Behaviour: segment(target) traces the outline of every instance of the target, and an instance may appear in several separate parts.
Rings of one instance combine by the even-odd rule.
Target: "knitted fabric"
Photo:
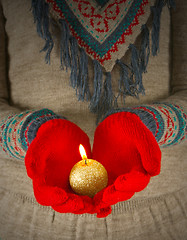
[[[93,149],[92,153],[88,137],[79,127],[67,120],[63,119],[54,119],[43,124],[39,129],[35,138],[29,147],[25,159],[25,163],[28,175],[33,181],[34,192],[36,199],[40,204],[50,206],[55,210],[62,213],[68,212],[77,214],[88,213],[92,214],[97,212],[97,217],[104,217],[111,213],[111,205],[115,204],[120,201],[124,201],[132,197],[135,193],[144,189],[147,185],[151,177],[159,174],[160,170],[161,153],[158,145],[153,135],[150,131],[134,113],[115,113],[107,118],[96,128]],[[69,184],[69,175],[73,165],[82,159],[78,150],[80,143],[84,146],[89,159],[94,159],[102,163],[108,173],[108,186],[99,192],[92,198],[75,194]]]
[[[123,108],[117,109],[110,111],[105,115],[104,119],[110,115],[119,112],[131,112],[137,114],[145,125],[146,125],[153,134],[158,142],[159,146],[164,147],[175,145],[186,139],[187,135],[187,116],[182,107],[175,104],[163,103],[155,103],[155,104],[136,106],[138,107],[127,108]]]
[[[64,118],[47,109],[43,109],[38,111],[31,110],[12,116],[7,117],[1,125],[1,145],[3,149],[9,156],[24,159],[28,175],[33,181],[33,187],[36,200],[42,205],[52,206],[53,209],[62,213],[69,212],[77,214],[88,213],[92,214],[97,212],[97,217],[104,217],[111,213],[111,205],[115,204],[120,201],[124,201],[131,198],[136,192],[141,191],[146,187],[152,177],[160,173],[161,158],[161,154],[159,146],[170,146],[179,143],[187,137],[187,117],[181,107],[173,104],[161,103],[156,103],[151,105],[144,105],[131,108],[117,109],[112,112],[110,111],[96,129],[94,138],[93,151],[91,149],[88,136],[76,125]],[[97,160],[104,166],[108,173],[108,186],[99,192],[92,198],[75,194],[69,184],[69,175],[73,165],[82,159],[78,150],[80,144],[84,145],[88,157]]]
[[[10,157],[20,159],[24,160],[23,159],[25,158],[26,152],[30,144],[35,137],[38,129],[43,123],[52,119],[59,118],[64,118],[57,115],[50,110],[46,109],[43,109],[38,111],[34,110],[31,110],[23,112],[22,113],[11,116],[6,117],[0,124],[0,145],[3,151],[7,153]]]
[[[59,50],[61,69],[70,69],[70,83],[75,90],[79,100],[90,100],[89,108],[91,112],[95,113],[100,117],[108,111],[116,106],[119,96],[127,97],[128,95],[136,97],[140,94],[145,94],[145,91],[142,80],[142,74],[146,72],[148,62],[150,53],[155,56],[159,49],[159,40],[160,20],[163,7],[167,4],[170,9],[175,7],[174,1],[156,0],[120,0],[97,1],[93,0],[89,1],[75,0],[32,0],[32,10],[38,33],[45,41],[45,47],[41,50],[46,52],[45,62],[50,63],[50,54],[54,45],[54,39],[58,36],[54,36],[51,25],[55,22],[60,31]],[[120,77],[118,82],[119,89],[116,97],[112,87],[111,72],[115,64],[119,65]],[[94,73],[93,92],[90,91],[90,85],[88,71],[88,56],[92,59]],[[131,53],[130,61],[122,59],[127,51]],[[151,25],[152,30],[148,28],[147,20],[152,18]],[[135,43],[138,36],[142,37],[139,45]],[[150,33],[152,41],[150,43]]]
[[[161,147],[165,147],[177,144],[186,139],[187,133],[187,115],[180,106],[174,104],[160,103],[156,103],[151,105],[143,105],[132,108],[125,108],[117,109],[110,111],[105,115],[104,119],[113,113],[122,112],[122,111],[134,113],[138,115],[142,121],[154,135],[158,143]],[[0,145],[3,150],[11,157],[19,159],[24,159],[28,147],[36,136],[37,131],[42,124],[50,120],[59,118],[64,119],[66,118],[57,115],[51,111],[47,109],[43,109],[38,111],[32,110],[11,116],[6,117],[0,124]]]
[[[151,113],[156,123],[157,127],[155,137],[158,143],[161,147],[166,147],[170,146],[175,145],[186,139],[187,135],[187,116],[183,109],[179,106],[174,104],[162,103],[157,103],[153,105],[148,105],[142,106],[139,108]]]
[[[79,46],[85,49],[86,53],[93,59],[97,59],[104,67],[107,72],[111,71],[117,59],[120,59],[124,54],[124,52],[130,43],[129,39],[134,40],[141,31],[141,25],[147,22],[147,20],[150,15],[150,6],[155,2],[144,0],[131,1],[121,0],[123,1],[110,0],[106,5],[101,8],[95,1],[83,1],[65,0],[61,1],[57,0],[46,0],[47,3],[51,4],[51,10],[57,19],[65,19],[68,24],[71,33],[78,41]],[[137,29],[135,32],[133,28]]]

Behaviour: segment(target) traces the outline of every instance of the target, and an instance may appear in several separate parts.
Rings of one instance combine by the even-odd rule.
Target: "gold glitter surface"
[[[107,186],[108,182],[108,175],[106,170],[103,165],[95,160],[90,159],[86,159],[86,163],[85,165],[85,160],[82,160],[75,164],[71,170],[69,178],[70,184],[74,192],[81,195],[86,195],[90,197],[92,197],[98,192]]]

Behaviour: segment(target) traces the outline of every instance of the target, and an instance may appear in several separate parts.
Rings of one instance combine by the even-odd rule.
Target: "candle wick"
[[[84,156],[83,158],[85,161],[86,166],[87,164],[87,160],[86,162],[87,158],[87,157]]]

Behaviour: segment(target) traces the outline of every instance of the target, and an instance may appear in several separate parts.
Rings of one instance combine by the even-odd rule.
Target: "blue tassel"
[[[116,99],[116,102],[120,95],[122,95],[124,103],[125,103],[125,100],[126,96],[135,96],[134,88],[134,84],[133,84],[132,80],[129,75],[130,75],[129,70],[131,71],[132,69],[120,60],[117,60],[116,62],[120,67],[120,78],[118,82],[119,93]]]
[[[106,73],[106,78],[104,84],[104,89],[103,100],[101,102],[104,107],[104,110],[107,111],[112,108],[113,102],[113,97],[114,97],[112,89],[112,84],[111,73],[109,72]]]
[[[141,71],[145,73],[147,68],[148,63],[150,54],[149,37],[149,30],[147,26],[146,25],[142,25],[142,38],[140,52],[140,59]]]
[[[70,32],[69,28],[65,20],[60,19],[59,21],[61,28],[61,32],[60,49],[60,54],[61,66],[63,70],[64,64],[66,68],[66,72],[69,67],[70,67],[71,63],[70,55],[69,50],[69,46]]]
[[[38,0],[32,0],[32,11],[34,18],[34,22],[35,24],[36,22],[37,32],[42,39],[43,37],[42,22],[42,15],[44,11],[43,12],[44,5],[44,1],[40,0],[36,1]]]
[[[160,27],[160,23],[161,15],[163,7],[167,4],[169,8],[176,8],[175,0],[157,0],[155,6],[151,7],[151,9],[153,16],[152,36],[152,55],[155,56],[156,56],[158,51],[159,51],[159,39]]]
[[[86,97],[87,101],[90,97],[90,94],[88,82],[88,57],[84,49],[82,47],[80,50],[80,55],[79,70],[77,86],[77,89],[78,93],[76,92],[78,96],[78,99],[84,101],[86,95]]]
[[[112,89],[111,73],[110,72],[106,72],[106,77],[104,83],[102,96],[101,97],[98,105],[97,112],[96,125],[97,125],[101,117],[108,111],[112,109],[113,109],[114,97]]]
[[[100,111],[102,114],[106,112],[107,111],[112,108],[113,104],[113,96],[114,98],[112,88],[111,74],[110,72],[106,72],[106,77],[104,83],[103,90],[103,94],[100,101]]]
[[[32,11],[34,18],[34,22],[36,23],[37,27],[37,31],[40,37],[44,39],[46,41],[45,44],[45,45],[41,51],[45,51],[46,53],[45,59],[46,63],[50,63],[50,54],[53,48],[54,43],[50,32],[49,29],[49,7],[47,3],[44,2],[46,1],[40,0],[32,0]]]
[[[142,81],[142,71],[139,58],[139,53],[136,47],[132,44],[130,44],[129,49],[131,49],[131,61],[132,73],[131,77],[134,77],[135,83],[135,88],[136,88],[138,92],[136,93],[142,93],[144,94],[145,92]],[[138,86],[138,90],[137,88]]]
[[[91,98],[90,105],[89,107],[91,112],[96,113],[98,112],[99,101],[100,101],[102,90],[102,81],[103,75],[102,68],[100,64],[97,60],[93,60],[94,68],[94,92],[92,97]]]
[[[165,4],[164,0],[160,0],[158,1],[157,1],[156,5],[152,7],[151,6],[152,15],[153,13],[153,18],[152,35],[152,55],[155,56],[156,56],[159,49],[159,41],[160,25],[160,20],[162,11],[162,7],[163,8]]]
[[[74,37],[70,37],[70,43],[71,59],[71,68],[70,83],[73,88],[75,88],[77,86],[78,80],[78,45],[77,41]]]
[[[175,0],[168,0],[168,4],[167,2],[168,6],[168,8],[171,8],[176,9],[176,5]]]

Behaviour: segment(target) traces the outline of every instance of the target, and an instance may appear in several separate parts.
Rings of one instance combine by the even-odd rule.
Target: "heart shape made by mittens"
[[[65,119],[53,119],[41,125],[34,140],[31,143],[26,153],[25,162],[28,176],[32,179],[34,192],[36,199],[41,205],[50,206],[56,211],[62,213],[70,213],[79,214],[88,213],[92,214],[96,213],[98,217],[105,217],[111,213],[111,206],[118,202],[130,199],[135,193],[143,190],[147,185],[151,177],[160,174],[161,152],[157,142],[151,131],[145,126],[136,114],[128,112],[119,112],[111,115],[104,119],[97,127],[95,133],[92,152],[88,135],[73,123]],[[81,160],[78,147],[81,143],[84,147],[89,159],[95,159],[104,166],[108,173],[108,184],[104,189],[100,191],[92,198],[85,196],[76,194],[71,188],[69,182],[69,175],[74,164]]]
[[[104,1],[104,5],[101,1],[89,0],[91,1],[83,0],[45,0],[51,6],[50,10],[54,18],[58,19],[65,19],[68,24],[71,33],[77,40],[80,47],[84,49],[89,56],[93,59],[97,59],[108,73],[113,69],[117,59],[121,59],[124,55],[130,44],[134,43],[136,38],[141,32],[142,25],[146,23],[150,15],[150,6],[154,4],[155,1],[151,0],[112,0]]]

